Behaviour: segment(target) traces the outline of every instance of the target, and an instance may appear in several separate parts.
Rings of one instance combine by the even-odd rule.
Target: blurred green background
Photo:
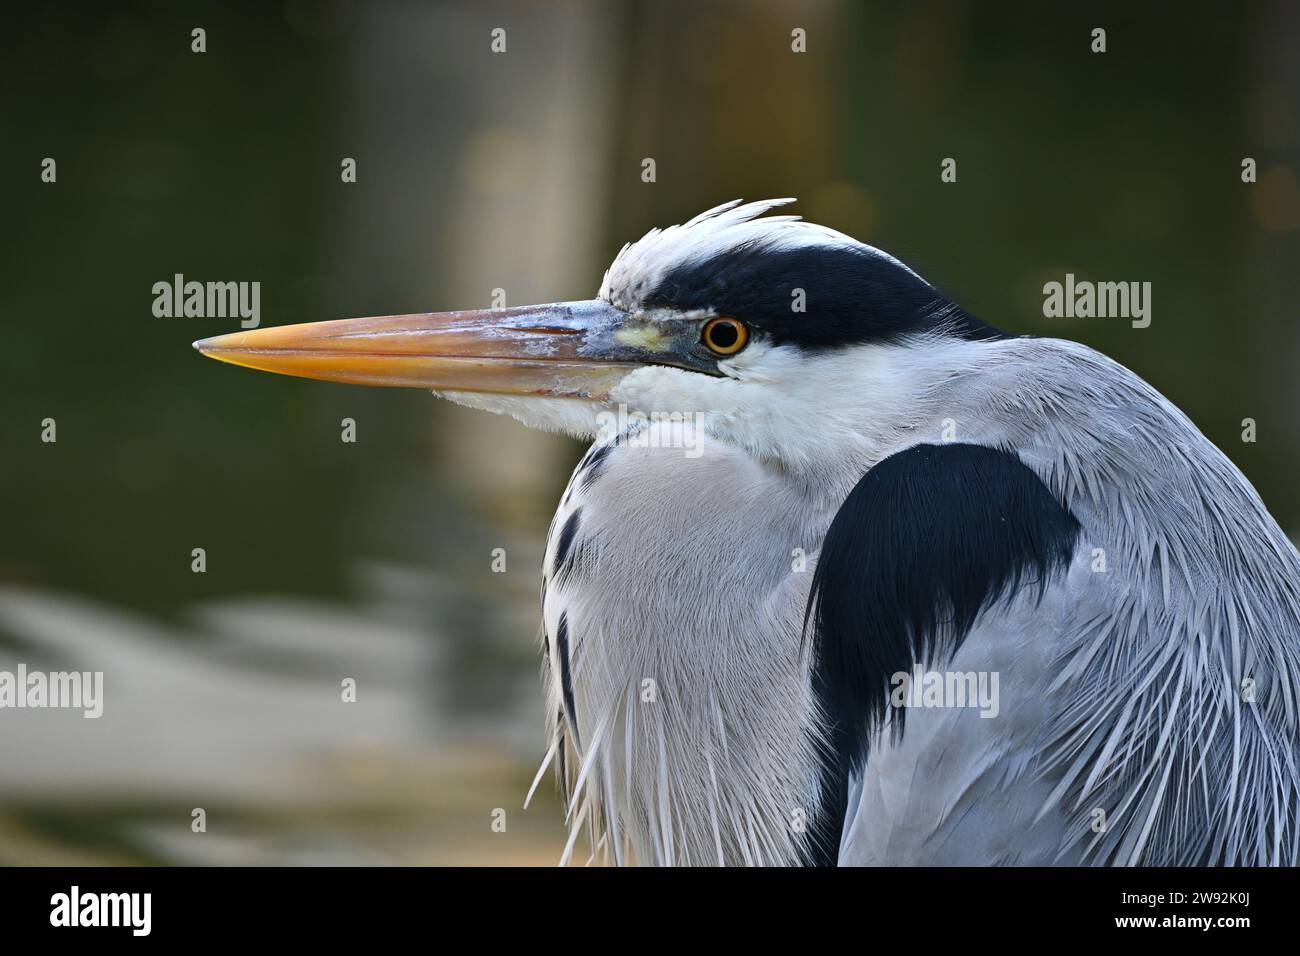
[[[4,233],[1,249],[0,665],[105,671],[107,701],[100,721],[58,711],[0,711],[0,863],[554,863],[564,842],[561,813],[548,778],[528,812],[520,805],[544,746],[536,635],[538,568],[548,519],[581,447],[411,391],[369,390],[258,374],[200,359],[188,343],[238,327],[235,319],[154,318],[152,284],[172,278],[261,282],[261,324],[487,306],[496,287],[514,304],[591,296],[621,243],[735,197],[799,196],[797,212],[898,254],[975,313],[1008,330],[1078,338],[1130,366],[1179,404],[1246,473],[1289,534],[1300,530],[1300,378],[1295,371],[1300,335],[1300,6],[1281,2],[1240,5],[864,4],[824,2],[57,4],[7,15],[0,51]],[[1042,284],[1069,271],[1080,278],[1152,282],[1153,323],[1042,317]],[[339,680],[357,678],[358,703],[340,703]],[[340,182],[342,158],[357,159],[358,183]],[[1090,53],[1091,29],[1107,29],[1107,53]],[[42,158],[57,159],[57,184],[40,182]],[[1241,183],[1242,158],[1258,161],[1258,183]],[[192,808],[208,811],[208,833],[191,833]],[[942,158],[957,159],[958,182],[940,182]],[[192,548],[206,548],[208,572],[191,573]],[[357,420],[357,443],[340,442],[342,418]],[[42,419],[57,420],[57,444],[40,442]],[[207,53],[191,53],[192,28],[206,29]],[[792,29],[807,30],[807,53],[791,52]],[[1242,443],[1242,419],[1257,420],[1258,442]],[[507,549],[507,573],[489,571],[496,547]],[[506,29],[506,53],[489,50],[494,27]],[[640,181],[644,157],[656,159],[657,182]],[[496,807],[508,811],[505,834],[490,829]]]

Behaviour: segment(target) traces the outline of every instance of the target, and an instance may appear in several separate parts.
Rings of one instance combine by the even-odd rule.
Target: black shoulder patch
[[[827,801],[819,816],[823,847],[837,847],[844,816],[849,774],[863,768],[870,734],[886,719],[892,674],[911,671],[916,663],[943,659],[957,650],[981,611],[1029,586],[1037,587],[1040,598],[1052,574],[1069,566],[1080,530],[1079,523],[1035,473],[1012,452],[975,444],[917,445],[882,460],[861,479],[843,503],[826,534],[811,587],[806,621],[812,619],[813,689],[830,724],[832,753],[827,755]],[[893,731],[901,735],[905,710],[894,714]]]

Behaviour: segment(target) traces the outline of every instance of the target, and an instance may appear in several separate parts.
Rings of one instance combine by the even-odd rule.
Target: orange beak
[[[619,332],[628,316],[599,299],[492,310],[418,314],[337,320],[235,332],[194,342],[196,350],[219,361],[275,373],[352,384],[602,400],[624,375],[654,358],[641,349],[620,343]]]

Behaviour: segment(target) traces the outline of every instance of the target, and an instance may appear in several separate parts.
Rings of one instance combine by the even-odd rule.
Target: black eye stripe
[[[665,308],[680,312],[709,309],[715,315],[739,318],[753,334],[762,334],[774,344],[792,343],[806,350],[832,349],[866,342],[888,342],[918,331],[937,331],[967,339],[1006,338],[1005,334],[968,314],[898,262],[867,248],[838,244],[789,248],[747,243],[705,259],[691,259],[660,277],[639,302],[643,309]]]

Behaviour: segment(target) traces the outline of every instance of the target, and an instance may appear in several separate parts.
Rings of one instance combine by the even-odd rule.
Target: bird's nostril
[[[515,328],[516,332],[553,335],[580,335],[582,330],[573,328],[563,328],[539,326],[526,326]]]

